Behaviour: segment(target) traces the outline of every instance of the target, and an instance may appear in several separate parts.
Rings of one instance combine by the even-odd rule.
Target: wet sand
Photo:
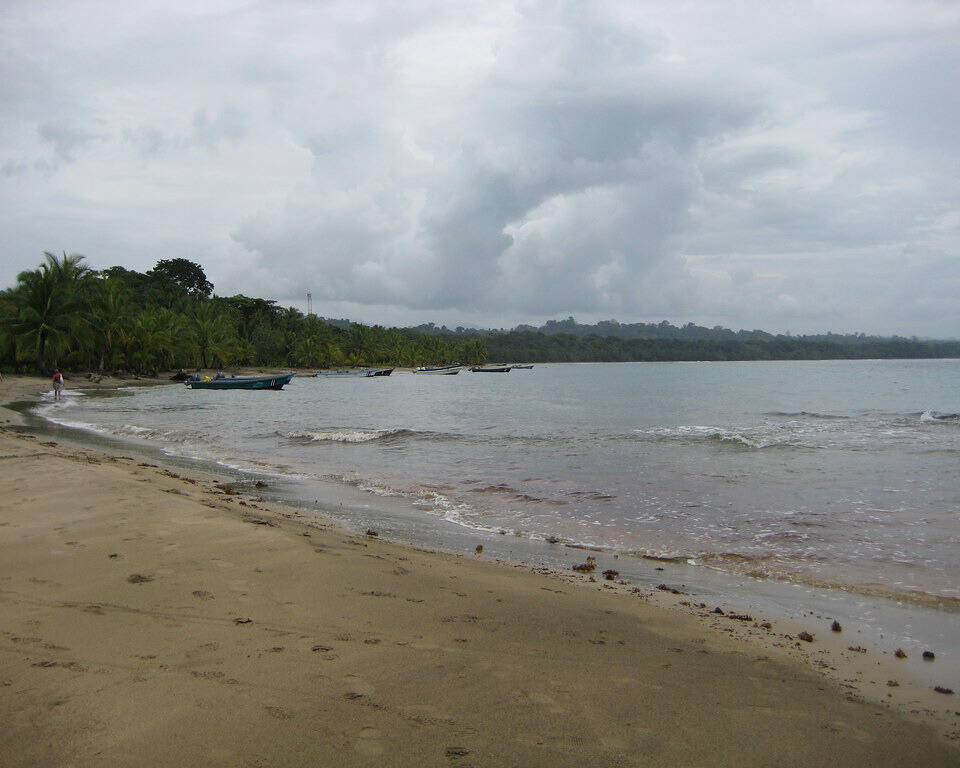
[[[6,766],[308,766],[323,765],[456,766],[958,766],[960,758],[947,710],[960,708],[956,694],[929,693],[911,720],[869,701],[886,695],[865,687],[860,653],[820,656],[789,627],[764,627],[762,618],[720,616],[691,596],[609,582],[600,574],[547,571],[390,543],[236,492],[217,478],[165,468],[129,454],[105,453],[21,434],[11,413],[0,409],[0,723],[0,762]],[[7,377],[0,385],[0,400],[14,401],[48,388],[46,381]],[[870,673],[881,688],[889,678],[885,668]],[[925,707],[941,714],[924,725]]]

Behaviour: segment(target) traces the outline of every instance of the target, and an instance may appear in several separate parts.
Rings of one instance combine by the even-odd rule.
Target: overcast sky
[[[44,251],[84,254],[90,267],[148,270],[160,259],[185,258],[201,264],[219,295],[246,294],[305,309],[308,290],[317,314],[385,325],[441,324],[505,328],[554,318],[687,323],[799,333],[828,331],[960,338],[960,3],[955,0],[551,0],[0,0],[0,287],[11,287],[20,271],[38,267]]]

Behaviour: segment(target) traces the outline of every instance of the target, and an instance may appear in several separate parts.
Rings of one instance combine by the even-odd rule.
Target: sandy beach
[[[539,571],[477,556],[461,556],[383,541],[235,491],[220,478],[170,469],[123,452],[107,453],[22,433],[14,413],[0,409],[0,766],[784,766],[959,766],[956,694],[929,692],[909,718],[879,704],[889,676],[880,668],[871,687],[841,652],[829,657],[829,677],[800,657],[809,652],[794,637],[762,626],[761,618],[712,617],[694,598],[607,582],[599,575]],[[8,377],[0,385],[0,401],[27,399],[49,386],[43,379]]]

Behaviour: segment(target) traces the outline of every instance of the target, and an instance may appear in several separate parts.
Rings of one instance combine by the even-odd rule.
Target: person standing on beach
[[[57,401],[62,400],[63,382],[63,377],[59,370],[55,368],[52,379],[55,399]]]

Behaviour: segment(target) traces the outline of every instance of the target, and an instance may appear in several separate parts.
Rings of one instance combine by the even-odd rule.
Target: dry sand
[[[862,700],[782,650],[684,612],[651,604],[663,595],[469,557],[417,549],[343,531],[333,525],[235,493],[198,474],[190,477],[130,456],[106,454],[20,434],[9,412],[0,411],[0,761],[1,766],[742,766],[958,766],[960,753],[945,735]],[[0,393],[6,402],[47,387],[44,381],[6,378]],[[944,696],[945,705],[960,709],[956,696]]]

